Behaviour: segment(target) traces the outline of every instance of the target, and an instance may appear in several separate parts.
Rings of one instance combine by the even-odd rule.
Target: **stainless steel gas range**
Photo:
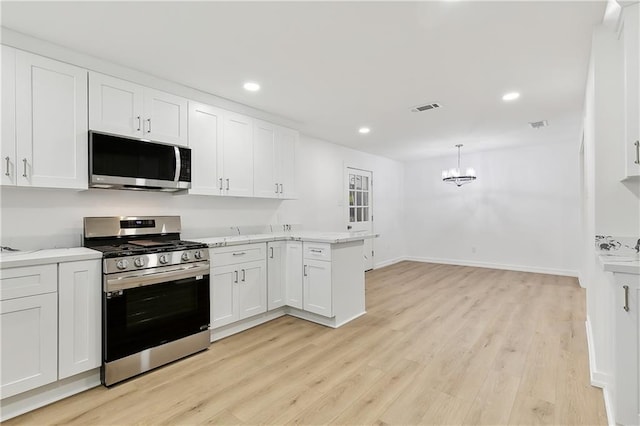
[[[206,244],[180,240],[181,222],[179,216],[139,216],[135,217],[84,217],[84,246],[103,252],[103,360],[101,376],[103,384],[109,386],[123,380],[207,348],[210,342],[209,258]]]

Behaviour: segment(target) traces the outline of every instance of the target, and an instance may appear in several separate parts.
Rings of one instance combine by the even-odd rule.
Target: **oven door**
[[[103,359],[105,363],[113,361],[208,329],[210,321],[209,283],[210,285],[209,273],[176,279],[170,279],[160,282],[160,274],[154,274],[155,281],[151,284],[108,292],[104,292],[103,327]]]

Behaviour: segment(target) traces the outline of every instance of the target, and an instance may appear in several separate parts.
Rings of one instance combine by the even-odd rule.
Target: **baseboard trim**
[[[270,321],[280,317],[286,315],[285,307],[282,307],[275,310],[260,314],[219,328],[211,329],[210,332],[211,336],[209,341],[213,342],[249,329]]]
[[[428,263],[447,264],[452,265],[476,267],[494,269],[507,270],[525,272],[537,273],[562,276],[578,277],[578,271],[550,268],[539,267],[518,265],[502,264],[453,259],[435,258],[408,256],[403,259],[404,260]]]
[[[385,267],[390,266],[408,259],[405,257],[400,257],[393,259],[384,261],[377,263],[374,264],[374,269],[377,269]]]
[[[614,417],[613,401],[610,390],[608,386],[603,388],[603,395],[605,407],[607,418],[607,422],[609,426],[616,426],[615,418]]]
[[[610,375],[597,371],[592,329],[589,316],[588,315],[585,323],[589,362],[590,376],[590,381],[591,385],[602,389],[608,424],[611,426],[615,426],[613,403],[611,392],[612,377]]]

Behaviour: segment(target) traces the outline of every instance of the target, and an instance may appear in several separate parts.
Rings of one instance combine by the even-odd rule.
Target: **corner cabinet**
[[[267,246],[268,298],[268,302],[267,306],[268,310],[273,310],[286,305],[300,309],[302,309],[302,287],[303,273],[302,250],[302,242],[298,241],[279,241],[275,242],[269,242]]]
[[[187,119],[187,99],[178,96],[99,73],[89,72],[89,127],[93,130],[97,130],[132,137],[142,138],[184,146],[188,146]]]
[[[614,298],[615,302],[614,311],[615,337],[615,420],[618,425],[640,425],[640,306],[640,275],[615,273],[614,278],[615,293]]]
[[[292,199],[297,198],[295,183],[295,171],[296,155],[299,136],[297,131],[259,120],[254,120],[254,193],[255,197]]]
[[[640,3],[634,3],[624,7],[622,11],[622,29],[621,38],[623,43],[624,57],[624,95],[625,137],[624,141],[625,153],[625,178],[640,177],[640,51]]]
[[[2,185],[84,189],[88,188],[87,163],[88,136],[87,109],[87,70],[2,45],[2,153]]]

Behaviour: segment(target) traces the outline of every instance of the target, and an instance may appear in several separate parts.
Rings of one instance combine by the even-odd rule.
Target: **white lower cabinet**
[[[266,312],[267,308],[267,285],[266,244],[260,243],[210,249],[211,269],[211,329],[219,328],[254,315]]]
[[[57,380],[57,293],[47,293],[38,295],[0,301],[1,325],[1,377],[0,392],[3,399],[53,382]]]
[[[332,292],[331,261],[322,261],[304,258],[303,271],[303,310],[328,317],[333,317],[332,300]]]
[[[279,241],[277,242],[269,242],[267,246],[268,257],[267,258],[267,270],[268,296],[267,307],[269,311],[283,306],[286,304],[286,268],[287,264],[286,241]]]
[[[303,243],[298,241],[289,241],[286,246],[285,288],[286,305],[296,308],[301,309],[303,308],[303,293],[302,289],[303,275]]]
[[[640,275],[614,273],[615,286],[614,305],[615,340],[615,423],[622,425],[640,425],[640,313]]]
[[[0,291],[1,339],[0,354],[1,364],[0,393],[4,399],[74,375],[98,367],[101,361],[101,260],[91,260],[12,268],[0,270]]]
[[[100,262],[91,260],[63,263],[59,264],[58,274],[59,332],[59,365],[58,378],[63,379],[100,366],[101,362],[101,273]]]

